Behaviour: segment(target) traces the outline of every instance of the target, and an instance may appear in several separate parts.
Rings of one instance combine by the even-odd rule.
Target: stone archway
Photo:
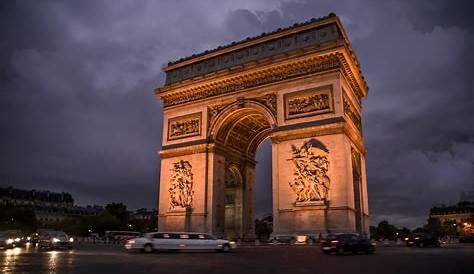
[[[213,222],[217,225],[213,233],[217,235],[232,238],[254,238],[254,196],[256,168],[255,156],[258,147],[262,141],[269,137],[276,123],[275,117],[270,107],[259,101],[254,99],[241,99],[222,107],[220,111],[214,111],[215,118],[212,121],[209,130],[209,138],[213,143],[213,150],[225,164],[225,182],[224,186],[218,185],[212,202],[216,207]],[[238,176],[242,183],[232,189],[234,195],[239,197],[238,207],[240,220],[239,224],[238,231],[230,231],[229,224],[230,220],[228,217],[232,207],[228,200],[228,195],[231,190],[228,185],[229,177],[234,178]]]
[[[238,239],[243,237],[243,198],[244,190],[243,179],[241,173],[239,169],[235,164],[231,164],[226,170],[226,176],[224,194],[224,231],[223,236],[229,239]]]
[[[160,152],[161,164],[158,227],[160,231],[181,230],[208,232],[219,236],[253,238],[253,195],[255,180],[255,154],[260,142],[269,137],[272,142],[272,186],[274,235],[317,235],[329,232],[353,232],[368,233],[368,210],[365,165],[365,149],[361,127],[362,99],[369,92],[347,36],[338,18],[334,14],[268,34],[236,43],[171,63],[165,68],[166,84],[155,92],[164,102],[163,146]]]

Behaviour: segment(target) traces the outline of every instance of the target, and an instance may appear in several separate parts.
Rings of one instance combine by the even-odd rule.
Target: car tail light
[[[336,244],[340,241],[337,240],[331,240],[331,244]]]
[[[135,240],[131,239],[132,240],[128,240],[127,243],[130,244],[134,244],[135,242]]]

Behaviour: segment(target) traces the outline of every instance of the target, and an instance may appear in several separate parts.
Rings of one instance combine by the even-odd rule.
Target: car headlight
[[[7,239],[6,242],[7,244],[11,244],[15,241],[12,239]]]
[[[69,240],[69,242],[74,242],[74,238],[72,237],[70,237]]]
[[[20,238],[15,238],[14,240],[15,242],[19,242],[20,240]]]
[[[31,239],[31,237],[28,236],[27,239],[29,242]]]
[[[52,241],[54,243],[56,243],[60,241],[58,238],[53,238]]]

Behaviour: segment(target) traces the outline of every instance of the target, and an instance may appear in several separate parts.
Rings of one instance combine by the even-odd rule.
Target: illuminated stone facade
[[[332,15],[310,21],[179,60],[166,66],[166,84],[154,91],[164,104],[163,144],[160,152],[161,162],[158,229],[162,231],[199,231],[232,238],[254,238],[254,215],[255,153],[262,141],[268,138],[272,140],[272,176],[274,235],[317,235],[329,232],[368,232],[368,208],[365,167],[365,149],[361,130],[362,98],[366,96],[368,89],[347,36],[337,16]]]

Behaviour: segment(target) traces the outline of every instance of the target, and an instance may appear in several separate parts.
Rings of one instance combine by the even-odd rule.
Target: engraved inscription
[[[168,140],[172,140],[189,137],[196,136],[201,134],[201,112],[188,115],[172,118],[168,120]]]
[[[296,92],[285,95],[285,118],[288,119],[297,118],[312,115],[330,112],[332,111],[332,86],[326,86],[320,88]]]

